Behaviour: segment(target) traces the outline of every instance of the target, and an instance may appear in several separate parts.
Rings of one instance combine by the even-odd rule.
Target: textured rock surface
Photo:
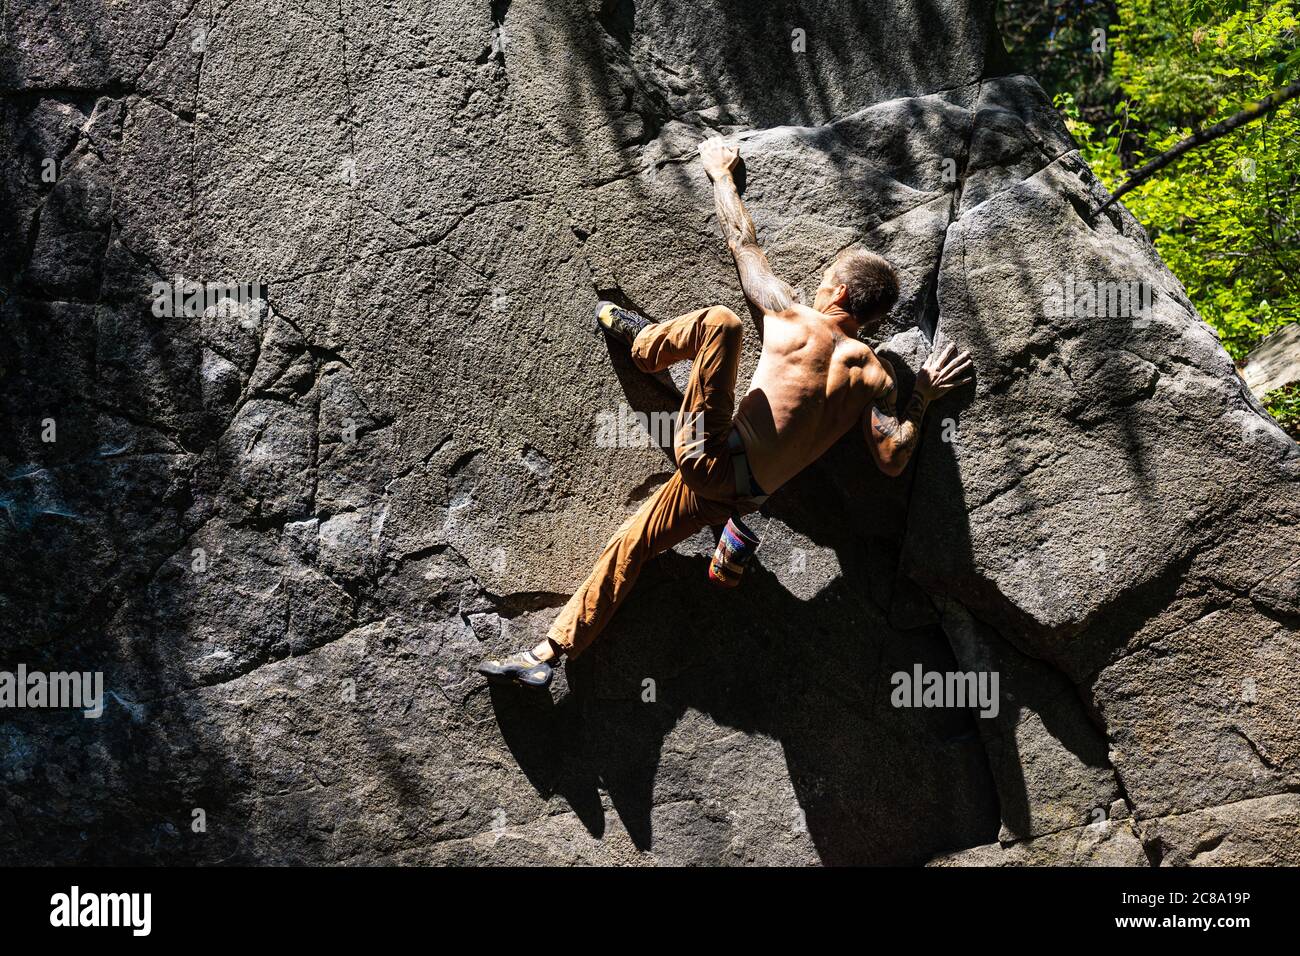
[[[0,51],[2,206],[0,364],[0,668],[103,669],[110,697],[100,721],[65,712],[5,712],[0,727],[0,858],[9,861],[1124,864],[1295,861],[1300,584],[1296,445],[1269,422],[1130,215],[1085,216],[1102,193],[1034,81],[1001,75],[987,9],[974,1],[772,4],[401,0],[380,10],[350,2],[11,1]],[[777,271],[807,292],[837,249],[859,241],[897,262],[905,292],[881,347],[914,369],[938,334],[972,350],[977,388],[935,406],[915,466],[897,481],[877,475],[854,434],[770,501],[760,565],[735,595],[706,586],[707,532],[656,561],[606,636],[543,697],[486,689],[470,670],[480,655],[536,639],[620,520],[672,470],[660,447],[606,448],[596,438],[602,413],[673,411],[675,395],[590,339],[584,324],[596,293],[615,294],[660,317],[716,301],[743,309],[693,145],[716,130],[744,143],[748,202]],[[1001,676],[1000,715],[890,707],[891,673],[995,668]],[[1153,311],[1147,322],[1052,315],[1043,289],[1066,278],[1150,283]],[[259,309],[160,319],[151,312],[153,284],[173,279],[262,283]],[[750,330],[742,382],[758,356]]]

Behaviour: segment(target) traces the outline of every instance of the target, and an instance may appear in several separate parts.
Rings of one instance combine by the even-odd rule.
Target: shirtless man
[[[490,678],[535,687],[548,687],[560,655],[577,656],[594,640],[632,588],[645,562],[707,526],[749,514],[859,422],[874,461],[887,476],[901,475],[919,439],[921,420],[930,401],[969,381],[970,359],[951,345],[932,353],[921,368],[908,404],[899,412],[894,369],[856,336],[875,329],[899,297],[895,271],[885,259],[857,247],[842,251],[824,272],[811,309],[797,302],[792,288],[772,273],[731,175],[739,159],[738,149],[713,138],[700,146],[704,167],[713,184],[716,209],[748,300],[762,311],[762,352],[749,390],[733,414],[734,390],[743,335],[742,321],[728,308],[714,305],[659,324],[604,301],[596,307],[596,331],[630,346],[634,364],[647,373],[659,372],[682,360],[694,360],[673,446],[679,469],[618,530],[598,558],[591,574],[558,615],[545,639],[531,650],[483,662],[477,670]]]

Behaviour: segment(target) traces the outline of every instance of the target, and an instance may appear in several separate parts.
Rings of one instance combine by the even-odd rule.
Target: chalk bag
[[[759,538],[747,526],[736,517],[732,517],[728,521],[720,537],[709,567],[709,578],[711,582],[720,587],[732,588],[738,585],[745,569],[759,546]]]

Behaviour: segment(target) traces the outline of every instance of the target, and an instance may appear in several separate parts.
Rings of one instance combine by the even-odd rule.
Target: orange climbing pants
[[[673,452],[679,469],[618,529],[599,556],[591,573],[563,608],[549,630],[548,638],[572,657],[579,655],[601,632],[634,585],[644,564],[653,556],[673,547],[705,526],[723,524],[732,516],[756,511],[762,498],[740,497],[728,441],[734,410],[734,393],[743,334],[742,321],[727,307],[713,306],[650,326],[638,335],[631,350],[635,366],[648,373],[660,371],[681,360],[695,360],[680,410]]]

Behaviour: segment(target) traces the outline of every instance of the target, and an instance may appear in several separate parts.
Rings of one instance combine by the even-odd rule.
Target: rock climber
[[[601,632],[634,585],[645,562],[707,526],[726,524],[710,573],[721,584],[730,584],[757,542],[741,520],[859,423],[875,463],[887,476],[901,475],[917,444],[926,407],[943,394],[970,381],[971,359],[952,344],[933,350],[920,369],[908,402],[900,410],[895,370],[858,337],[876,330],[899,297],[897,273],[886,259],[856,246],[841,251],[824,271],[811,308],[799,303],[793,289],[772,272],[734,181],[739,149],[714,137],[698,147],[713,188],[716,209],[746,297],[761,313],[762,351],[749,390],[734,409],[734,391],[743,336],[742,321],[726,306],[710,306],[658,323],[609,302],[597,303],[593,331],[629,348],[636,367],[653,374],[683,360],[694,360],[673,440],[677,470],[610,538],[589,576],[569,600],[537,647],[479,664],[478,671],[490,679],[546,688],[562,656],[578,656]]]

